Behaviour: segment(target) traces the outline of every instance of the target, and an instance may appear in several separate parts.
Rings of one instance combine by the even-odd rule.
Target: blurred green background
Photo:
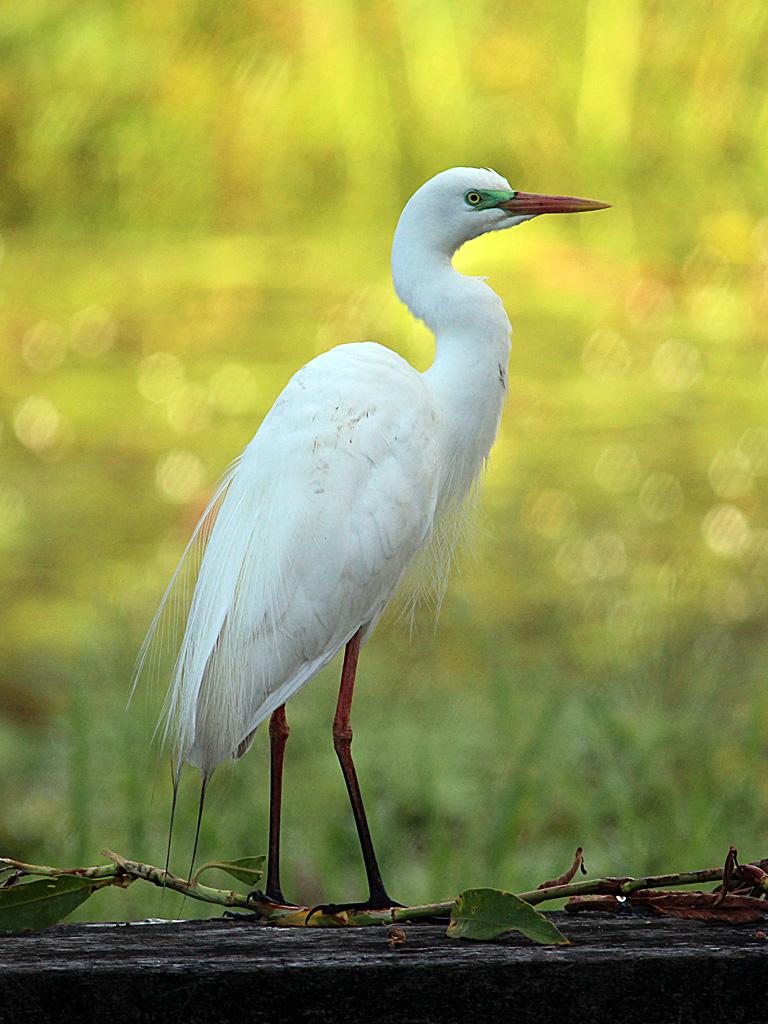
[[[413,630],[385,623],[365,650],[353,716],[356,757],[387,885],[404,902],[445,898],[471,884],[526,888],[563,869],[581,842],[592,874],[697,868],[719,862],[732,841],[746,858],[768,855],[768,654],[768,351],[767,86],[768,8],[761,0],[530,2],[291,0],[278,4],[232,0],[32,0],[0,6],[0,215],[2,219],[0,407],[0,851],[27,860],[64,865],[98,862],[102,845],[157,864],[163,860],[170,787],[168,765],[149,741],[163,695],[144,693],[124,712],[134,657],[166,583],[217,477],[248,440],[288,377],[307,359],[338,342],[375,338],[426,368],[432,341],[393,297],[387,262],[392,231],[403,202],[428,177],[449,165],[491,165],[522,189],[590,196],[614,203],[613,211],[582,217],[550,217],[475,243],[459,255],[460,269],[489,275],[515,323],[509,404],[487,478],[475,550],[450,588],[437,632],[425,611]],[[310,902],[365,895],[358,847],[330,737],[338,663],[291,700],[286,774],[284,891]],[[263,729],[250,755],[212,781],[200,847],[205,860],[266,850],[267,736]],[[81,917],[174,916],[179,900],[141,886],[97,895]],[[184,872],[191,850],[197,792],[191,775],[182,787],[173,865]]]

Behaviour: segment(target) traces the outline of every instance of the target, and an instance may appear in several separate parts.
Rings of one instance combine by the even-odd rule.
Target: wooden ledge
[[[267,928],[235,920],[97,925],[61,925],[39,933],[0,937],[0,1021],[141,1022],[197,1024],[298,1021],[393,1022],[503,1022],[507,1024],[588,1022],[703,1024],[763,1024],[768,1018],[764,984],[768,969],[768,943],[757,926],[708,925],[671,919],[587,917],[551,914],[574,944],[566,947],[537,947],[519,936],[485,944],[447,939],[441,926],[404,925],[405,943],[392,951],[386,928],[313,930]]]

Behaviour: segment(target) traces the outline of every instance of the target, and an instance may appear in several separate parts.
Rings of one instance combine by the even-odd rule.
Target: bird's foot
[[[260,923],[269,917],[269,911],[259,912],[266,907],[273,907],[278,910],[297,911],[306,910],[304,906],[288,902],[279,889],[267,890],[269,891],[253,890],[248,895],[248,899],[253,902],[253,910],[249,912],[225,911],[222,917]]]
[[[248,895],[248,899],[256,904],[267,904],[276,907],[284,907],[292,909],[301,909],[301,905],[287,901],[279,889],[268,889],[267,891],[257,890],[251,891]]]
[[[372,894],[367,901],[359,902],[331,903],[317,905],[310,909],[306,918],[307,924],[314,915],[319,914],[327,916],[333,916],[344,912],[363,913],[367,911],[384,911],[405,906],[389,897],[386,891],[380,893]]]

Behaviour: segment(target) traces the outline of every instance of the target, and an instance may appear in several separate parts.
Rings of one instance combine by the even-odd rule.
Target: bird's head
[[[574,213],[607,208],[609,204],[592,200],[572,197],[535,194],[512,189],[508,182],[493,170],[473,168],[452,168],[436,175],[417,190],[407,204],[401,217],[401,224],[406,224],[449,255],[467,241],[486,233],[511,227],[545,213]]]

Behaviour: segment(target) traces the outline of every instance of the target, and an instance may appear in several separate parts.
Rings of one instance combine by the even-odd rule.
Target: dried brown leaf
[[[572,863],[568,869],[558,877],[539,884],[536,889],[541,889],[548,888],[559,885],[564,885],[570,883],[580,869],[585,876],[587,872],[584,863],[583,852],[582,847],[578,847],[575,852]]]
[[[730,893],[672,892],[662,892],[651,890],[642,890],[632,895],[633,902],[646,907],[659,915],[735,924],[750,923],[764,919],[768,908],[764,901],[748,896]]]

